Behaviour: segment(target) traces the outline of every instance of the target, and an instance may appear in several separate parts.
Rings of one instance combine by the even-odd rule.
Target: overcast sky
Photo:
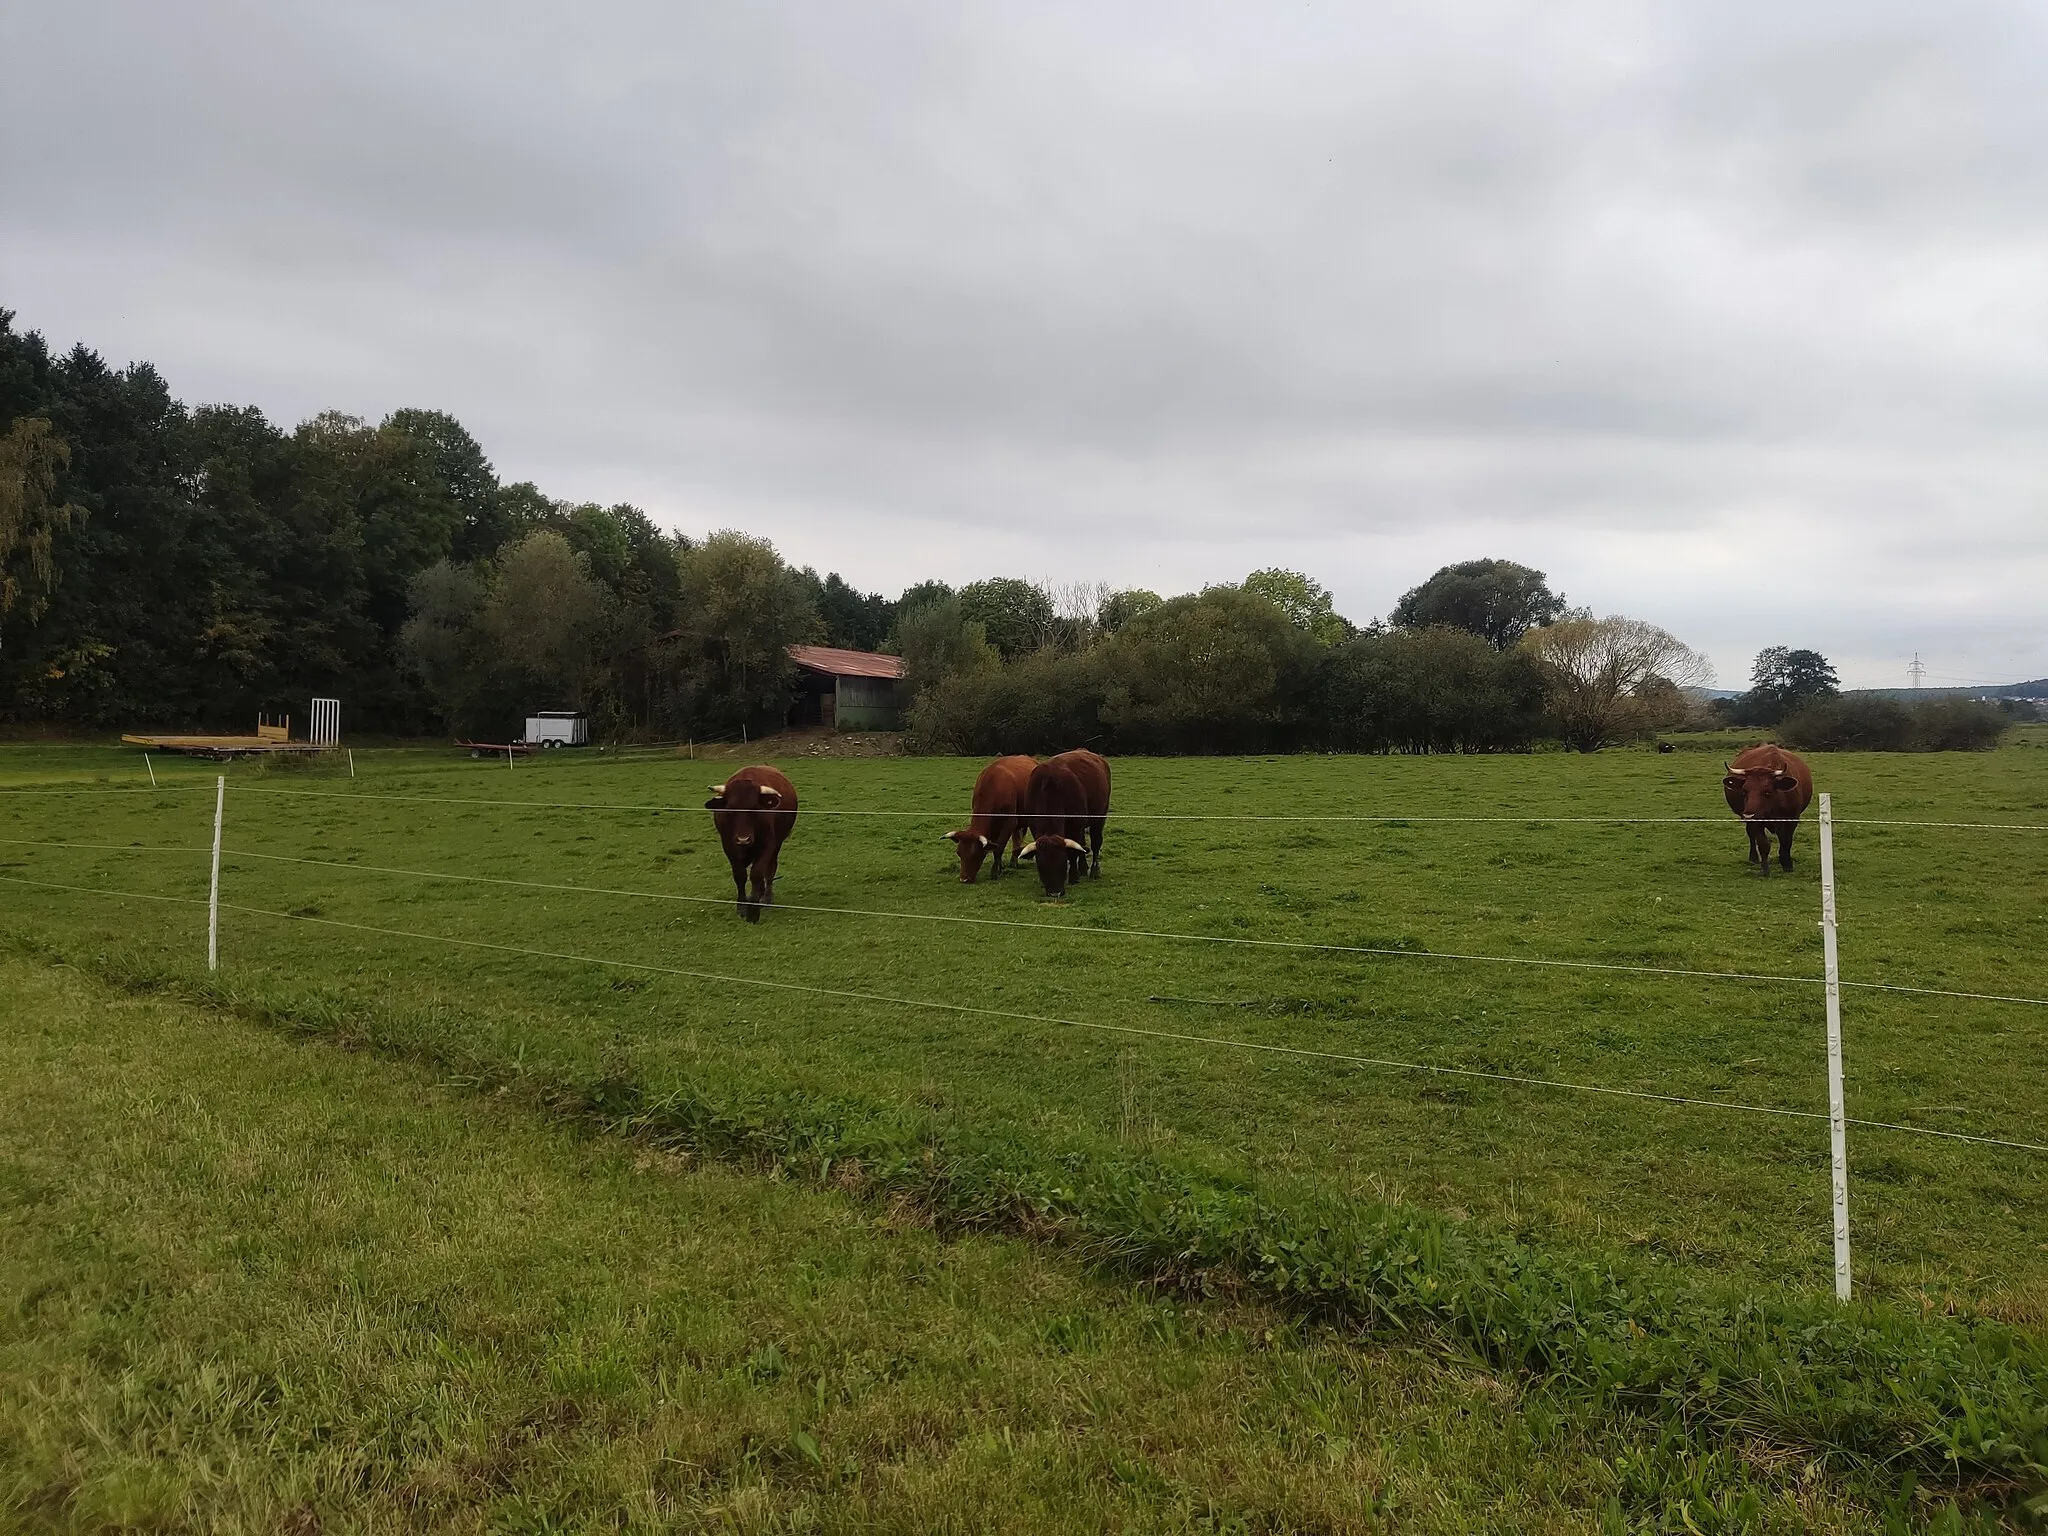
[[[892,594],[913,580],[1011,574],[1187,590],[1275,563],[1309,571],[1361,622],[1445,561],[1491,554],[1542,567],[1573,602],[1656,620],[1708,653],[1728,686],[1766,643],[1823,648],[1852,685],[1900,685],[1916,649],[1936,682],[2048,676],[2048,9],[2033,1],[1398,5],[712,4],[0,4],[0,303],[54,342],[157,363],[183,399],[256,404],[286,426],[320,409],[446,408],[478,437],[502,474],[572,500],[635,501],[667,526],[764,532],[791,558]]]

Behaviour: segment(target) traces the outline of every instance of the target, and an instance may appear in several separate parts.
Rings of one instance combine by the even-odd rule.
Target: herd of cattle
[[[974,785],[968,827],[945,835],[956,847],[962,882],[973,883],[989,854],[994,853],[993,878],[1001,875],[1005,846],[1010,847],[1012,864],[1033,859],[1046,894],[1059,897],[1084,871],[1099,878],[1104,828],[1110,801],[1110,768],[1101,755],[1076,749],[1041,763],[1028,756],[1001,757],[982,771]],[[771,904],[780,851],[795,828],[798,796],[790,780],[773,766],[757,765],[740,770],[713,789],[707,804],[731,869],[739,911],[747,921],[757,922],[763,908]]]
[[[1084,873],[1099,878],[1104,828],[1110,805],[1110,768],[1101,755],[1077,749],[1040,762],[1028,756],[1007,756],[990,763],[974,781],[968,826],[944,835],[956,846],[961,882],[974,883],[984,862],[993,854],[992,878],[1001,877],[1006,846],[1013,866],[1028,858],[1035,863],[1044,892],[1057,898]],[[771,904],[780,851],[796,827],[799,797],[789,778],[769,765],[744,768],[713,788],[709,808],[731,869],[739,911],[751,923]],[[1813,794],[1811,772],[1799,756],[1769,745],[1750,748],[1725,765],[1724,794],[1729,807],[1742,819],[1749,838],[1751,862],[1768,876],[1772,835],[1777,837],[1780,864],[1790,870],[1793,833]]]

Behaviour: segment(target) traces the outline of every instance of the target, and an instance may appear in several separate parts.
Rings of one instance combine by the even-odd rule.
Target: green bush
[[[2012,722],[2011,717],[1994,705],[1982,701],[1950,698],[1928,701],[1917,710],[1917,746],[1922,751],[1983,751],[1995,748]]]
[[[966,668],[949,672],[919,693],[912,714],[912,742],[918,750],[958,754],[1049,753],[1099,743],[1105,732],[1099,716],[1105,690],[1101,680],[1103,653],[1099,650],[1077,654],[1040,651],[1007,665]]]
[[[914,712],[914,740],[924,750],[965,753],[1050,752],[1085,744],[1111,753],[1252,753],[1307,748],[1368,752],[1472,752],[1527,749],[1545,721],[1544,680],[1540,666],[1525,650],[1498,651],[1475,635],[1444,627],[1365,635],[1327,648],[1261,595],[1223,586],[1142,611],[1095,647],[1076,653],[1042,650],[998,667],[955,668],[921,690]]]
[[[1779,732],[1787,746],[1813,751],[1927,751],[1988,750],[1997,746],[2010,722],[1997,708],[1979,701],[1955,698],[1936,699],[1912,704],[1882,696],[1840,696],[1815,700],[1786,718]]]
[[[1526,748],[1537,737],[1544,715],[1544,682],[1539,666],[1525,650],[1499,651],[1475,634],[1442,626],[1364,636],[1330,650],[1322,659],[1317,678],[1317,741],[1330,749],[1376,752],[1472,752]]]
[[[1103,647],[1105,696],[1101,714],[1117,751],[1146,753],[1254,753],[1298,746],[1311,713],[1313,672],[1322,647],[1267,597],[1227,585],[1171,600],[1135,619]]]
[[[921,692],[913,713],[914,739],[926,750],[967,753],[1051,752],[1084,745],[1122,753],[1234,753],[1285,749],[1299,745],[1312,712],[1312,686],[1319,645],[1268,600],[1237,588],[1223,587],[1172,600],[1131,619],[1114,636],[1080,653],[1043,649],[996,668],[955,670]]]

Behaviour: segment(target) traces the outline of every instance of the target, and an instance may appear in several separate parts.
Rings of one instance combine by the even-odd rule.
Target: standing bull
[[[1760,875],[1768,876],[1771,836],[1776,832],[1782,869],[1792,869],[1791,844],[1799,818],[1813,797],[1812,777],[1807,764],[1798,756],[1770,744],[1749,748],[1725,765],[1724,791],[1727,804],[1744,821],[1750,844],[1750,861],[1758,865]]]
[[[792,831],[797,817],[798,798],[790,780],[774,767],[761,765],[744,768],[713,788],[707,804],[730,866],[737,893],[738,911],[749,922],[758,922],[763,908],[770,905],[780,850]]]
[[[1029,756],[1012,755],[999,758],[982,770],[973,787],[968,827],[944,835],[956,845],[962,883],[974,883],[986,855],[993,849],[995,857],[991,879],[1001,877],[1005,842],[1011,844],[1013,868],[1025,839],[1027,824],[1025,818],[1027,789],[1037,762]]]
[[[1018,859],[1034,858],[1045,894],[1063,897],[1068,883],[1092,865],[1091,874],[1099,878],[1104,825],[1110,802],[1110,771],[1106,760],[1085,749],[1063,753],[1034,768],[1027,788],[1026,811],[1034,841],[1019,852]]]

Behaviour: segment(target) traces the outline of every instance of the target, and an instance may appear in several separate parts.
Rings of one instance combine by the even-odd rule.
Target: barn
[[[801,645],[789,647],[789,655],[798,668],[798,696],[787,718],[791,727],[820,726],[834,730],[900,730],[907,701],[903,662],[900,657],[823,646]]]

